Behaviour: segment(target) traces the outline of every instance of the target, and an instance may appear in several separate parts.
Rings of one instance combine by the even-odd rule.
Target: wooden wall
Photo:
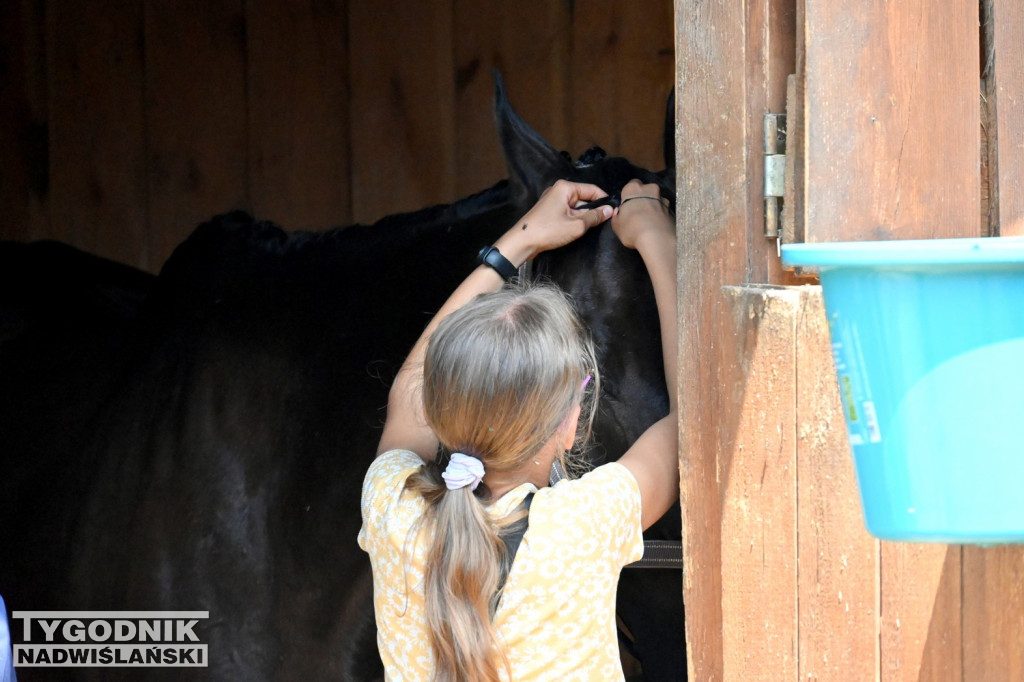
[[[983,110],[987,124],[988,162],[994,180],[991,184],[989,218],[993,234],[1024,236],[1024,156],[1024,52],[1021,46],[1024,39],[1024,6],[1011,0],[984,0],[981,4],[983,28],[985,41],[983,79]]]
[[[505,175],[491,112],[493,67],[501,67],[513,104],[554,146],[578,154],[594,143],[656,170],[662,168],[663,107],[674,80],[673,8],[670,0],[560,2],[479,0],[264,0],[83,0],[72,2],[9,0],[0,9],[0,239],[57,238],[98,254],[154,271],[200,220],[237,207],[295,229],[322,229],[451,200],[485,188]]]
[[[681,464],[688,650],[691,680],[1018,682],[1024,678],[1024,548],[881,542],[866,533],[835,378],[819,286],[792,287],[793,278],[777,269],[775,241],[763,238],[761,115],[784,110],[777,95],[791,72],[788,152],[795,167],[789,239],[822,241],[1022,234],[1021,183],[1024,174],[1021,48],[1024,43],[1024,8],[1014,0],[994,0],[933,3],[836,3],[825,0],[700,0],[677,3],[678,119]]]

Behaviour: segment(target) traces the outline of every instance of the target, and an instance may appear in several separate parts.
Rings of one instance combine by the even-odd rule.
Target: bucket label
[[[863,401],[865,425],[868,433],[870,443],[876,443],[881,441],[881,435],[877,419],[877,415],[875,409],[874,402],[870,400]]]
[[[833,355],[839,384],[839,388],[851,444],[878,443],[882,438],[868,379],[864,369],[863,355],[858,332],[855,324],[841,322],[838,313],[833,313],[829,321]]]

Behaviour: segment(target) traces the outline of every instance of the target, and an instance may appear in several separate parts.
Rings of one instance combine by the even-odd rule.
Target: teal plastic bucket
[[[783,245],[782,258],[785,265],[815,268],[820,274],[838,381],[868,530],[877,537],[892,540],[987,544],[1024,542],[1024,237],[805,244]]]

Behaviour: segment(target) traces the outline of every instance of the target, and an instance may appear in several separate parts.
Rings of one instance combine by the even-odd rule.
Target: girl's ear
[[[563,450],[569,450],[574,446],[578,426],[578,422],[581,412],[581,405],[576,405],[566,420],[565,439],[563,443]]]

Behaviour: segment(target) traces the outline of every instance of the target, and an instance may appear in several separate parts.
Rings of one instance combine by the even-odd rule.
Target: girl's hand
[[[612,223],[613,230],[626,247],[636,249],[639,241],[647,232],[666,231],[674,235],[674,221],[668,210],[667,202],[660,197],[660,190],[657,184],[641,184],[639,180],[633,179],[622,188],[620,207]]]
[[[512,228],[495,243],[499,251],[517,267],[542,252],[565,245],[580,237],[589,229],[611,218],[614,211],[608,206],[602,206],[592,209],[574,209],[575,205],[607,196],[605,192],[595,185],[559,180],[546,190],[531,210]]]
[[[410,450],[420,455],[425,462],[433,461],[438,448],[438,438],[426,423],[421,395],[425,352],[430,336],[445,317],[479,294],[497,290],[504,283],[492,268],[481,266],[474,270],[452,294],[427,326],[400,369],[389,394],[387,415],[377,454],[397,448]],[[495,243],[500,252],[517,267],[542,251],[564,245],[584,234],[586,230],[610,218],[613,212],[608,206],[585,210],[571,208],[581,202],[596,200],[607,195],[594,185],[558,181],[544,193],[534,207],[512,228]]]

